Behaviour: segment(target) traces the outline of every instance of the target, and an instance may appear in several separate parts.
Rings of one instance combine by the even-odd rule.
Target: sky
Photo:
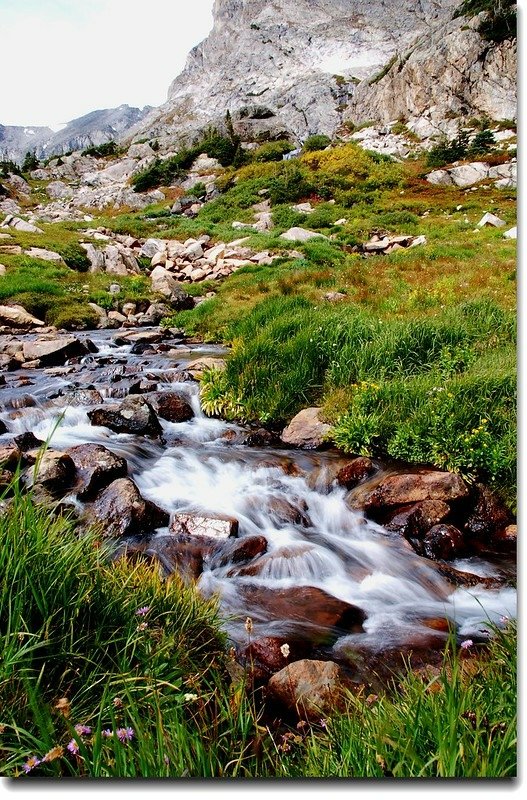
[[[0,124],[33,126],[44,125],[57,128],[70,120],[97,109],[110,108],[126,103],[131,106],[159,105],[165,101],[169,85],[182,69],[190,49],[206,37],[211,29],[213,0],[0,0],[0,52],[3,75],[0,87]]]

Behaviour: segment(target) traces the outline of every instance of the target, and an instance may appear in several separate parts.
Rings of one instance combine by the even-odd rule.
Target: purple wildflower
[[[150,606],[139,607],[135,612],[137,616],[144,616],[148,614],[150,610]]]
[[[469,639],[465,639],[460,645],[461,649],[466,650],[470,649],[473,645],[473,640]]]
[[[88,726],[81,724],[77,724],[74,726],[77,733],[77,734],[81,736],[84,735],[90,735],[92,732],[92,728]]]
[[[105,729],[101,731],[103,738],[111,738],[113,735],[113,731],[110,729]]]
[[[21,766],[26,774],[30,772],[34,768],[38,766],[42,761],[36,756],[32,756]]]
[[[72,753],[76,755],[79,751],[79,746],[77,742],[73,739],[68,743],[67,748],[67,750]]]
[[[117,729],[116,734],[119,740],[123,743],[130,740],[134,737],[135,733],[133,728],[129,727],[125,728],[121,728]]]

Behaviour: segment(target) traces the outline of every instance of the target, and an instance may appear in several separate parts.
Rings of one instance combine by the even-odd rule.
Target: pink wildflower
[[[148,614],[150,610],[150,606],[139,607],[135,612],[137,616],[144,616]]]
[[[135,733],[133,728],[129,727],[125,728],[121,728],[117,729],[116,734],[119,740],[123,743],[130,740],[134,737]]]
[[[91,727],[81,724],[77,724],[74,726],[77,733],[77,734],[81,736],[84,735],[90,735],[92,731]]]
[[[79,751],[79,746],[77,742],[73,739],[68,743],[67,748],[67,750],[72,753],[76,755]]]
[[[21,766],[26,774],[39,765],[41,761],[37,756],[33,756],[28,759],[26,763]]]
[[[473,645],[474,644],[473,640],[469,639],[465,639],[460,645],[461,649],[466,650],[470,649]]]
[[[113,731],[110,729],[103,729],[101,733],[104,738],[111,738],[113,735]]]

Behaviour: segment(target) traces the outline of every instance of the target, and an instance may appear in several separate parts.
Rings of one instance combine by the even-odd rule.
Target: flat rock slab
[[[75,466],[76,476],[75,490],[79,499],[84,500],[92,498],[101,490],[117,479],[127,475],[127,464],[125,459],[114,454],[102,445],[92,444],[82,444],[69,450],[68,454],[71,458]]]
[[[31,342],[24,342],[23,347],[23,355],[26,362],[38,360],[41,366],[49,367],[63,365],[68,359],[84,356],[91,352],[96,352],[97,348],[88,340],[80,340],[73,336],[69,336],[59,337],[55,336],[45,339],[41,339]]]
[[[239,591],[247,607],[248,614],[256,620],[274,620],[298,622],[307,627],[317,630],[339,629],[349,631],[361,631],[366,615],[362,609],[339,599],[316,587],[302,586],[279,589],[271,589],[261,585],[240,586]]]
[[[193,360],[184,366],[184,369],[192,375],[196,380],[200,380],[206,370],[211,369],[222,371],[226,370],[226,362],[224,359],[213,357],[204,357]]]
[[[440,500],[447,503],[468,498],[469,492],[465,482],[456,474],[437,471],[433,471],[425,473],[415,473],[392,475],[384,479],[363,499],[362,504],[366,510],[378,510],[395,506],[415,503],[426,500]]]
[[[331,426],[323,422],[320,418],[322,409],[317,407],[313,407],[302,410],[295,416],[284,430],[281,437],[282,441],[286,444],[305,449],[318,449],[325,444],[325,438],[331,430]]]
[[[304,242],[314,238],[328,239],[322,234],[299,227],[292,227],[280,235],[280,238],[289,241]]]
[[[192,537],[204,537],[211,538],[215,540],[223,540],[237,536],[239,523],[235,518],[221,515],[208,515],[176,513],[170,526],[171,531],[178,534],[183,534]]]
[[[20,328],[42,327],[46,323],[32,315],[19,305],[8,306],[0,305],[0,324]]]

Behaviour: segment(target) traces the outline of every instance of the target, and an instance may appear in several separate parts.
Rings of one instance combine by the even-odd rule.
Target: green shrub
[[[90,156],[98,159],[101,158],[120,155],[119,154],[123,151],[115,141],[109,141],[98,145],[89,147],[82,152],[82,156]]]
[[[467,155],[468,147],[468,135],[466,131],[461,131],[458,136],[451,140],[444,138],[436,145],[427,152],[426,163],[428,167],[440,167],[462,159]]]
[[[286,140],[279,140],[272,142],[268,142],[262,145],[253,151],[252,158],[256,163],[263,162],[282,161],[283,155],[294,149],[294,145],[290,142]]]
[[[509,39],[515,39],[517,34],[517,3],[513,0],[464,0],[455,15],[473,17],[483,12],[484,16],[478,27],[478,31],[484,39],[496,43]]]
[[[275,226],[281,229],[286,229],[297,226],[301,226],[307,219],[306,214],[295,211],[287,204],[282,204],[274,207],[272,211],[272,219]]]
[[[283,169],[279,175],[271,178],[268,182],[269,197],[273,206],[291,202],[296,202],[310,195],[315,188],[313,183],[309,179],[307,173],[298,166],[298,165],[286,162]]]
[[[38,168],[39,164],[39,161],[34,150],[33,152],[28,151],[25,156],[22,166],[22,172],[28,173]]]
[[[331,144],[331,140],[330,137],[324,134],[314,134],[307,137],[302,147],[303,152],[305,153],[314,151],[323,150]]]
[[[490,151],[496,143],[494,135],[489,129],[484,129],[477,133],[474,137],[468,148],[467,153],[468,157],[482,155]]]

